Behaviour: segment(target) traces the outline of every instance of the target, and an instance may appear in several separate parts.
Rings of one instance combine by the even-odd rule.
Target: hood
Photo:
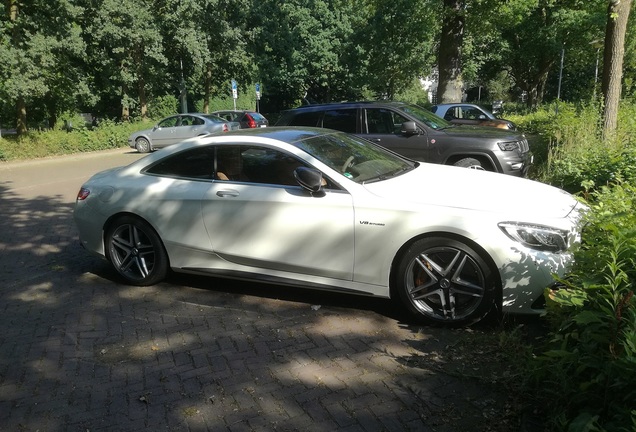
[[[536,181],[495,173],[450,166],[422,163],[415,170],[389,180],[368,183],[363,186],[372,194],[406,203],[433,205],[475,210],[485,212],[504,213],[509,217],[517,217],[521,220],[531,218],[562,218],[567,216],[578,203],[572,195],[560,189]]]

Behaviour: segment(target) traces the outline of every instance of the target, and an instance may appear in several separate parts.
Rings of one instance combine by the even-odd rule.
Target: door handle
[[[220,197],[237,197],[239,196],[239,192],[235,190],[220,190],[216,192],[216,195]]]

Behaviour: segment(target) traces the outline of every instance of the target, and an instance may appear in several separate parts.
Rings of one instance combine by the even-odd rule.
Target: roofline
[[[302,105],[291,109],[305,109],[320,108],[341,106],[345,106],[357,107],[371,105],[385,105],[389,106],[408,105],[414,105],[409,103],[400,101],[342,101],[340,102],[335,102],[315,104]]]

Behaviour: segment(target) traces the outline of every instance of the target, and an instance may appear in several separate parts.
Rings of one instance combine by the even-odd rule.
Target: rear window
[[[247,113],[256,121],[262,121],[266,120],[265,117],[258,113],[254,112],[249,112],[251,113]]]

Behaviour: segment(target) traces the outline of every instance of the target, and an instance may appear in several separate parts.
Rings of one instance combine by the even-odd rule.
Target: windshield
[[[441,129],[451,127],[453,124],[425,109],[415,105],[404,105],[397,108],[418,120],[433,129]]]
[[[377,181],[396,176],[413,169],[416,164],[368,141],[348,134],[340,133],[313,137],[296,143],[297,146],[349,179],[359,183]]]

